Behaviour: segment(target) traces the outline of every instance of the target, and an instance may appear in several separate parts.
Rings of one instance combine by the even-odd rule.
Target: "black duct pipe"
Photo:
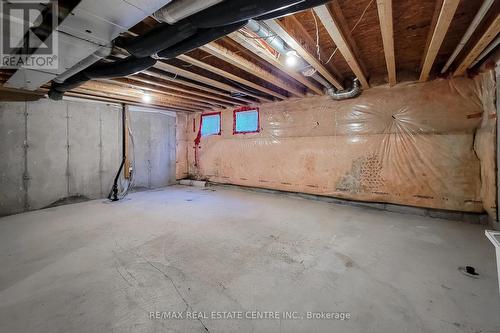
[[[258,21],[263,20],[273,19],[285,16],[285,15],[289,15],[311,8],[322,5],[330,1],[331,0],[305,0],[305,1],[288,7],[283,9],[277,10],[261,16],[256,17],[253,19]]]
[[[204,10],[189,17],[193,24],[200,28],[211,28],[235,23],[249,19],[279,10],[286,10],[287,7],[304,2],[306,0],[233,0],[229,1],[225,1]]]
[[[240,29],[246,25],[248,21],[244,21],[233,24],[220,27],[213,28],[207,29],[201,29],[198,33],[191,37],[169,48],[163,50],[158,53],[158,57],[166,59],[170,59],[193,50],[197,48],[229,34]]]
[[[126,49],[131,54],[139,58],[150,56],[160,51],[168,48],[192,36],[197,32],[198,28],[187,19],[185,19],[173,25],[162,23],[154,27],[143,35],[130,38],[117,38],[114,45]]]
[[[128,52],[136,57],[145,57],[150,56],[168,48],[194,35],[200,29],[208,29],[226,26],[249,20],[255,16],[261,15],[287,7],[305,1],[303,0],[232,0],[222,2],[206,9],[180,21],[172,25],[165,23],[156,26],[143,35],[130,38],[118,38],[115,42],[116,45],[127,50]]]
[[[99,63],[89,67],[83,71],[72,76],[62,83],[53,82],[48,94],[50,99],[57,100],[61,100],[66,91],[73,89],[90,80],[95,79],[106,79],[126,76],[140,72],[153,66],[158,61],[150,57],[142,58],[129,57],[110,63]]]

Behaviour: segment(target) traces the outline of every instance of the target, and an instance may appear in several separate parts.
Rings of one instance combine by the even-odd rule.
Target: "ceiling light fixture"
[[[286,57],[285,62],[287,66],[291,67],[295,67],[297,64],[299,59],[298,55],[295,51],[291,50],[293,51],[289,51],[286,53]]]
[[[152,99],[151,95],[147,94],[143,94],[142,99],[143,102],[146,103],[150,103]]]

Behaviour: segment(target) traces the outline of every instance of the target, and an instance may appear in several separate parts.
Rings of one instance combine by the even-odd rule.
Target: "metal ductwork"
[[[197,0],[178,0],[163,7],[154,13],[153,17],[159,21],[164,23],[173,24],[183,19],[208,8],[219,3],[224,0],[205,0],[201,1]]]
[[[250,20],[245,27],[267,42],[268,44],[282,56],[286,56],[289,51],[292,51],[280,37],[275,35],[272,31],[258,22],[254,20]],[[312,68],[306,61],[299,57],[298,60],[297,66],[299,70],[304,76],[311,77],[327,89],[332,88],[332,85],[314,70],[310,74],[308,70]]]
[[[64,12],[63,18],[60,16],[57,28],[53,31],[44,22],[49,16],[45,15],[41,18],[37,18],[35,23],[41,20],[42,24],[37,29],[37,35],[49,35],[54,36],[54,40],[58,40],[57,44],[60,51],[57,57],[58,65],[56,69],[40,69],[25,67],[20,67],[14,75],[6,82],[5,86],[18,89],[35,90],[52,80],[61,81],[98,60],[101,55],[106,56],[107,49],[101,49],[105,47],[121,33],[128,30],[142,20],[170,2],[172,0],[136,0],[132,1],[126,0],[108,0],[104,1],[86,0],[70,0],[66,1],[59,1],[58,9]],[[37,55],[39,51],[43,54],[43,49],[39,49],[32,55]],[[66,9],[68,3],[74,4]]]
[[[327,89],[327,93],[332,99],[337,100],[341,100],[353,98],[359,96],[361,93],[361,87],[358,79],[357,78],[353,80],[353,84],[351,88],[346,90],[336,90],[333,88]]]
[[[104,58],[108,57],[111,53],[112,49],[112,45],[110,44],[102,47],[92,54],[78,63],[68,70],[54,79],[53,81],[59,83],[63,82],[72,76],[82,71]]]

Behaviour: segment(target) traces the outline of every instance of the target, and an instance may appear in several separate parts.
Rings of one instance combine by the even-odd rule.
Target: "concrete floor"
[[[223,188],[205,189],[175,186],[163,190],[131,194],[126,201],[111,204],[100,200],[26,213],[0,219],[0,332],[333,332],[500,332],[500,304],[493,247],[484,236],[483,226],[332,204],[278,195]],[[233,311],[247,317],[253,311],[289,311],[299,318],[309,312],[350,312],[350,320],[270,319],[266,320],[238,319],[231,320],[213,319],[211,311]],[[187,311],[210,317],[195,319],[150,319],[150,312]],[[472,264],[480,274],[476,279],[463,275],[457,267]]]

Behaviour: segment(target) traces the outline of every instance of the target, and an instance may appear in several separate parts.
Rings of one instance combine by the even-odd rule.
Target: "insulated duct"
[[[160,58],[169,59],[177,57],[177,56],[188,52],[224,36],[240,29],[248,22],[244,21],[238,23],[225,26],[207,29],[203,29],[193,36],[169,48],[168,48],[161,51],[156,55]]]
[[[150,56],[170,47],[194,35],[201,29],[205,29],[221,27],[245,21],[250,19],[255,16],[274,11],[302,1],[294,0],[278,0],[274,1],[264,0],[232,0],[217,4],[182,20],[172,25],[165,23],[160,24],[142,35],[131,38],[117,38],[116,45],[127,50],[128,52],[136,57],[145,57]]]
[[[310,8],[322,5],[330,1],[331,0],[306,0],[302,2],[283,9],[259,16],[253,19],[260,21],[263,20],[273,19],[296,13]]]
[[[48,96],[53,99],[61,99],[64,92],[75,88],[87,81],[92,79],[121,77],[136,73],[153,66],[156,61],[151,56],[170,58],[189,51],[221,37],[242,27],[252,17],[269,14],[275,12],[282,13],[284,8],[307,2],[303,0],[232,0],[219,3],[181,20],[172,25],[166,23],[162,23],[144,34],[133,38],[119,38],[115,39],[115,45],[126,50],[132,55],[128,58],[111,63],[93,65],[81,72],[70,77],[61,83],[54,82]]]
[[[95,79],[107,79],[131,75],[152,67],[156,62],[156,60],[150,57],[146,58],[141,58],[130,57],[110,63],[102,63],[96,64],[77,74],[64,81],[63,83],[59,83],[53,82],[49,94],[50,99],[61,100],[64,93],[69,90],[73,89],[90,80]]]
[[[270,14],[276,11],[280,11],[288,7],[298,3],[304,2],[304,0],[231,0],[220,3],[190,17],[194,25],[195,24],[201,28],[208,28],[226,25],[254,18],[254,17],[266,14]]]
[[[327,93],[332,99],[337,100],[341,100],[353,98],[359,96],[361,92],[361,89],[360,84],[358,79],[357,78],[353,80],[353,84],[351,88],[346,90],[339,90],[337,91],[333,88],[327,89]]]
[[[185,18],[219,3],[224,0],[205,0],[201,1],[197,0],[178,0],[163,7],[154,13],[153,16],[155,18],[159,21],[164,23],[173,24]]]

